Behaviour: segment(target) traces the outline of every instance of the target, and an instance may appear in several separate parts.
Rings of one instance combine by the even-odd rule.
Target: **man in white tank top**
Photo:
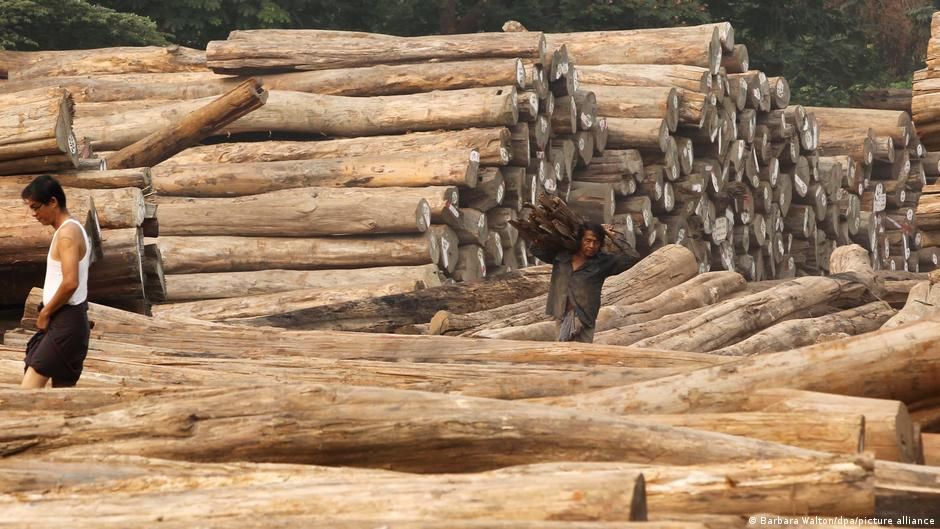
[[[21,195],[34,218],[44,226],[52,226],[55,230],[48,255],[42,302],[36,325],[39,331],[27,345],[24,376],[21,387],[31,389],[44,388],[51,378],[55,387],[73,387],[80,377],[84,360],[87,353],[90,331],[87,316],[87,295],[91,245],[82,225],[69,214],[63,187],[50,175],[40,175],[23,190]]]

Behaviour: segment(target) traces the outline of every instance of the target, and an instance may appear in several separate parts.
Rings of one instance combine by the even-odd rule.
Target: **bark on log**
[[[509,163],[509,151],[510,131],[504,127],[472,128],[456,131],[417,132],[401,135],[317,141],[281,141],[226,143],[192,147],[161,163],[160,166],[263,162],[328,158],[368,156],[475,149],[480,152],[480,164],[502,166]]]
[[[317,344],[319,356],[323,358],[443,363],[516,362],[539,364],[617,365],[624,367],[702,367],[727,362],[726,358],[700,354],[598,346],[572,343],[560,344],[426,336],[382,335],[315,331],[286,331],[278,329],[243,327],[181,321],[167,322],[91,303],[88,317],[96,322],[94,336],[124,343],[155,347],[168,347],[176,350],[213,355],[243,354],[257,347],[259,341],[266,342],[264,352],[295,356],[309,356],[311,344]],[[42,290],[37,288],[30,292],[21,326],[34,330]]]
[[[664,285],[676,285],[696,275],[698,267],[691,252],[679,246],[669,245],[648,256],[626,272],[609,279],[601,300],[601,305],[610,305],[626,299],[638,302],[654,297]],[[437,313],[431,321],[430,334],[456,334],[471,335],[484,329],[491,329],[530,324],[549,319],[544,313],[547,296],[540,296],[517,303],[489,310],[459,315],[444,311]]]
[[[875,136],[891,136],[899,148],[907,147],[914,132],[910,115],[902,111],[815,107],[804,107],[807,113],[812,113],[823,130],[840,128],[845,129],[872,130]]]
[[[927,318],[940,315],[940,288],[936,287],[932,280],[928,280],[919,283],[911,289],[904,307],[884,323],[882,328],[889,329]]]
[[[333,287],[322,287],[306,289],[299,289],[271,294],[243,295],[236,298],[211,301],[203,300],[186,303],[178,303],[153,306],[152,313],[156,317],[179,318],[183,317],[211,321],[229,321],[235,323],[242,319],[272,316],[341,303],[410,292],[424,286],[408,279],[376,282],[363,282],[355,286]]]
[[[903,522],[912,525],[927,523],[926,520],[936,520],[940,513],[940,469],[921,465],[876,461],[875,468],[876,514],[880,517],[899,519]],[[919,519],[925,522],[915,522]]]
[[[610,86],[582,83],[581,88],[593,92],[598,100],[597,115],[603,117],[626,118],[652,118],[665,119],[668,127],[671,132],[675,131],[679,121],[680,100],[678,91],[674,88],[660,87],[628,87]]]
[[[296,329],[367,330],[374,332],[408,331],[412,325],[429,321],[437,311],[446,309],[468,311],[486,310],[504,305],[522,297],[547,292],[550,276],[550,268],[543,266],[530,268],[488,279],[483,282],[442,286],[420,290],[405,294],[378,297],[320,307],[294,311],[282,315],[253,322],[257,324]]]
[[[372,281],[385,282],[400,279],[424,284],[426,288],[441,286],[441,273],[437,265],[430,264],[410,267],[404,266],[338,270],[303,271],[297,270],[265,270],[246,272],[191,274],[174,274],[166,276],[167,292],[166,301],[177,302],[197,300],[220,299],[288,291],[298,289],[322,287],[327,285],[337,287],[352,286]]]
[[[149,168],[94,171],[70,171],[56,172],[54,176],[64,188],[99,189],[113,189],[131,187],[135,187],[145,191],[149,190],[151,183]],[[0,193],[4,193],[11,189],[20,191],[34,179],[36,175],[11,176],[0,179]]]
[[[608,128],[608,147],[614,149],[644,149],[652,151],[666,152],[668,147],[669,129],[665,119],[639,118],[607,118]]]
[[[579,82],[593,85],[651,87],[672,87],[695,92],[706,93],[711,90],[712,78],[707,68],[683,65],[608,64],[594,65],[579,64],[577,70]]]
[[[705,25],[682,28],[672,28],[564,33],[545,35],[550,50],[565,45],[573,61],[578,65],[601,64],[686,64],[706,68],[713,74],[717,74],[721,61],[722,51],[718,29]]]
[[[875,399],[831,394],[800,390],[779,388],[775,389],[760,389],[752,393],[741,410],[750,411],[780,412],[797,413],[803,416],[818,414],[828,414],[865,415],[865,450],[874,453],[879,460],[910,462],[915,461],[912,417],[904,403],[894,400]]]
[[[271,90],[266,105],[224,128],[220,133],[267,132],[287,132],[333,136],[368,136],[443,129],[510,126],[519,120],[515,87],[491,87],[409,95],[356,98]],[[85,103],[78,107],[75,120],[77,135],[90,137],[95,150],[119,149],[179,120],[183,116],[205,105],[214,98],[168,103],[143,109],[134,101],[134,111],[122,111],[117,103]]]
[[[478,33],[457,35],[408,37],[325,30],[239,30],[230,33],[228,40],[208,42],[206,53],[207,66],[217,73],[242,74],[296,70],[319,70],[428,61],[455,61],[488,58],[513,58],[534,59],[540,63],[546,55],[546,41],[542,34],[537,32],[511,33]]]
[[[712,308],[707,305],[702,307],[679,313],[666,315],[655,320],[617,327],[596,334],[594,343],[599,344],[627,346],[642,340],[671,330]]]
[[[311,237],[326,235],[352,235],[394,233],[424,233],[431,224],[431,209],[427,201],[408,189],[394,188],[348,188],[307,187],[232,198],[192,198],[158,202],[161,236],[200,235]]]
[[[125,47],[61,51],[23,52],[3,52],[7,54],[20,54],[21,65],[8,71],[9,80],[32,79],[46,77],[78,76],[110,74],[176,72],[200,72],[206,70],[206,59],[205,52],[176,45],[164,47]]]
[[[101,234],[101,243],[103,258],[90,267],[88,289],[89,299],[99,300],[106,299],[145,299],[143,263],[144,241],[140,228],[127,228],[125,229],[103,230]]]
[[[74,168],[78,163],[78,142],[72,130],[73,118],[73,102],[69,92],[60,88],[42,88],[8,95],[0,95],[0,162],[7,162],[0,170],[0,174],[18,174],[14,171],[18,160],[51,157],[50,160],[57,160],[64,155]]]
[[[177,122],[165,128],[156,131],[130,145],[107,157],[107,165],[112,169],[118,169],[153,166],[194,145],[245,115],[265,105],[268,95],[257,79],[249,79],[233,88],[208,104],[184,116]]]
[[[91,339],[81,387],[145,389],[156,384],[165,384],[177,389],[183,385],[190,390],[210,387],[253,386],[269,385],[272,380],[289,379],[298,384],[335,384],[389,388],[509,400],[568,395],[657,378],[683,372],[686,368],[635,368],[559,365],[555,366],[518,364],[497,362],[480,363],[440,364],[355,360],[332,360],[300,355],[286,356],[245,349],[243,354],[233,354],[213,357],[168,349]],[[17,384],[22,377],[22,351],[32,334],[20,331],[6,333],[6,340],[17,349],[0,350],[0,361],[14,364],[10,373],[2,372],[0,380]],[[56,411],[74,414],[75,404],[68,407],[59,406]]]
[[[89,206],[93,201],[96,215],[100,226],[105,229],[131,228],[140,226],[145,218],[145,207],[143,194],[140,189],[131,187],[115,189],[81,189],[65,188],[66,196],[70,211],[76,218],[84,219],[89,211]],[[0,186],[0,207],[9,212],[26,210],[20,197],[22,188],[17,189],[12,187]]]
[[[608,471],[633,469],[642,471],[646,482],[648,502],[652,512],[666,512],[730,514],[750,514],[754,512],[768,512],[782,514],[819,514],[853,516],[867,516],[875,513],[876,485],[874,470],[875,462],[867,456],[838,456],[830,458],[770,460],[728,464],[715,464],[680,467],[657,465],[639,465],[623,463],[558,463],[550,466],[564,469],[574,474],[604,469]],[[543,465],[529,467],[511,467],[493,472],[508,475],[518,475]]]
[[[455,151],[387,156],[374,155],[359,157],[252,163],[160,166],[152,168],[152,184],[156,192],[162,195],[205,197],[225,197],[251,195],[277,190],[311,186],[328,187],[387,187],[391,186],[418,187],[452,185],[477,186],[479,154],[476,150],[457,150]]]
[[[661,335],[638,342],[636,346],[705,352],[723,347],[754,331],[762,329],[791,313],[803,308],[833,301],[845,296],[856,300],[866,292],[868,287],[858,277],[802,277],[769,290],[739,299],[734,302],[720,305],[677,328]]]
[[[270,89],[359,97],[408,94],[479,87],[516,85],[520,90],[525,89],[525,70],[519,58],[486,59],[452,62],[434,62],[398,65],[379,65],[357,68],[344,68],[315,71],[264,75],[264,84]],[[243,77],[222,76],[208,73],[186,76],[161,74],[128,76],[108,76],[61,78],[59,84],[76,94],[78,102],[99,102],[150,99],[183,100],[221,95],[243,81]]]
[[[865,446],[866,419],[864,415],[835,412],[807,414],[799,412],[770,412],[699,413],[691,414],[659,415],[637,415],[632,417],[641,421],[752,438],[814,450],[840,454],[858,454],[869,448]]]
[[[304,270],[346,268],[364,268],[382,266],[415,266],[438,262],[440,253],[436,239],[425,234],[417,235],[362,237],[299,238],[234,237],[225,236],[187,237],[165,236],[158,239],[164,262],[165,272],[169,274],[263,270],[279,269]]]
[[[212,526],[215,519],[240,520],[249,518],[271,520],[281,519],[286,515],[284,505],[304,505],[287,514],[288,519],[300,512],[307,521],[318,517],[322,523],[339,519],[358,520],[364,517],[374,520],[372,524],[391,521],[391,527],[422,527],[411,523],[399,526],[397,520],[513,520],[517,521],[569,519],[582,520],[639,521],[647,518],[642,474],[637,469],[590,473],[583,476],[547,468],[532,469],[528,475],[508,476],[498,474],[421,476],[408,477],[389,472],[348,470],[343,474],[328,468],[265,465],[262,470],[245,465],[227,465],[218,470],[164,470],[150,482],[139,476],[149,473],[143,469],[128,472],[123,464],[111,473],[132,476],[124,481],[87,486],[87,498],[70,489],[62,494],[45,492],[42,501],[50,508],[32,519],[41,528],[63,523],[64,519],[94,519],[100,523],[116,522],[151,527],[148,523],[156,518],[168,524],[204,520]],[[11,498],[4,503],[4,514],[11,520],[23,520],[30,507],[18,499]],[[124,492],[111,491],[106,502],[91,500],[102,496],[99,487],[107,488],[114,484]],[[375,482],[368,498],[357,495],[363,481]],[[199,501],[192,501],[192,483],[206,484]],[[211,515],[206,515],[206,501],[216,506]],[[240,498],[236,502],[227,499],[233,492]],[[375,508],[380,515],[363,514]],[[336,527],[352,527],[341,523]],[[168,463],[158,462],[165,469]]]
[[[569,399],[551,399],[550,403],[623,413],[679,413],[693,410],[701,412],[732,411],[740,407],[740,396],[756,388],[784,387],[831,392],[845,395],[894,399],[911,402],[934,395],[935,380],[940,374],[940,348],[937,341],[936,321],[929,319],[904,327],[884,330],[831,343],[824,343],[795,350],[743,359],[734,363],[735,377],[727,378],[725,372],[728,366],[706,369],[657,381],[597,392]],[[865,385],[864,380],[880,380],[878,385]]]
[[[51,413],[31,419],[15,412],[4,444],[8,453],[18,447],[17,457],[33,457],[45,454],[120,454],[204,462],[244,461],[336,465],[381,468],[417,473],[475,472],[512,465],[561,460],[677,464],[700,462],[741,462],[753,459],[820,456],[818,452],[758,440],[661,425],[630,418],[580,415],[577,411],[516,402],[400,390],[339,385],[304,384],[287,390],[283,387],[207,388],[187,392],[143,397],[129,403],[98,410],[74,411],[66,416]],[[244,417],[244,402],[256,403],[251,418],[246,419],[257,429],[276,417],[290,414],[294,420],[274,442],[244,443],[244,432],[226,426],[236,417]],[[113,424],[116,413],[129,413],[138,418],[133,426]],[[155,430],[169,426],[177,433],[171,440],[158,434]],[[69,426],[69,435],[50,427],[56,423]],[[419,448],[420,456],[411,450],[402,450],[403,445]],[[406,429],[388,427],[394,424],[410,424]],[[421,419],[415,420],[419,408]]]
[[[776,324],[737,343],[710,352],[714,354],[734,356],[744,356],[784,351],[815,343],[822,335],[836,333],[845,333],[851,336],[858,335],[877,330],[896,313],[887,303],[879,301],[837,313],[814,318],[790,320]]]

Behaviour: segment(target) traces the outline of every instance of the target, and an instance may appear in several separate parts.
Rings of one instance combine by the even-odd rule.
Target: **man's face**
[[[38,221],[43,225],[52,225],[55,221],[57,210],[57,202],[55,198],[52,198],[49,203],[45,204],[32,199],[23,199],[32,217]]]
[[[600,250],[600,242],[596,234],[592,231],[586,230],[581,240],[580,249],[581,254],[587,257],[594,257]]]

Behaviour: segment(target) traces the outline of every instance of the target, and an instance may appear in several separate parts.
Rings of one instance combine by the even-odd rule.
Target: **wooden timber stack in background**
[[[915,245],[918,249],[918,259],[923,267],[930,271],[938,266],[938,258],[937,253],[940,246],[940,224],[937,220],[937,178],[940,174],[940,134],[940,123],[937,109],[940,104],[940,76],[937,72],[940,67],[939,57],[940,35],[940,12],[933,14],[931,25],[931,38],[928,45],[926,68],[915,72],[913,82],[912,116],[918,132],[925,148],[930,151],[923,158],[921,168],[925,176],[925,184],[921,191],[920,200],[916,205],[917,228]]]
[[[10,76],[0,91],[14,93],[62,85],[76,94],[76,131],[104,156],[118,161],[118,151],[174,125],[252,75],[261,75],[270,91],[266,105],[222,127],[224,142],[193,147],[151,168],[154,190],[147,207],[167,210],[162,240],[151,239],[162,255],[168,303],[243,296],[246,281],[258,295],[284,291],[302,271],[437,265],[442,279],[476,280],[527,266],[532,259],[511,221],[526,217],[538,194],[560,197],[583,218],[612,224],[643,255],[675,242],[694,252],[700,270],[740,271],[750,281],[827,273],[828,255],[838,246],[856,242],[871,250],[875,269],[915,270],[935,252],[914,227],[920,160],[925,153],[902,114],[805,108],[790,104],[787,81],[750,68],[746,46],[736,42],[730,23],[689,27],[544,35],[534,32],[415,37],[312,30],[233,31],[228,40],[211,42],[203,58],[185,51],[181,60],[140,49],[149,59],[130,71],[81,62],[67,69],[46,56],[14,56],[11,71],[45,61],[47,68]],[[300,188],[286,205],[318,210],[308,222],[347,207],[354,194],[362,204],[388,203],[388,211],[362,211],[315,231],[284,207],[264,226],[254,204],[265,204]],[[236,210],[230,227],[208,217]],[[365,188],[342,197],[330,187]],[[193,288],[202,279],[213,282],[214,289]],[[114,58],[121,50],[85,53]],[[194,215],[206,211],[206,226]]]

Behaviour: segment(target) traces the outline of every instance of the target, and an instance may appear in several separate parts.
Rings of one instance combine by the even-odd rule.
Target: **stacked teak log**
[[[940,12],[936,12],[931,19],[931,37],[928,43],[926,61],[926,68],[914,72],[911,108],[913,118],[926,148],[932,151],[940,150],[940,93]]]
[[[940,65],[938,53],[940,49],[940,12],[933,14],[931,25],[931,38],[928,45],[926,68],[915,72],[913,82],[912,116],[921,139],[925,147],[931,151],[940,151],[940,123],[937,108],[940,104]],[[922,267],[934,268],[938,266],[937,247],[940,247],[940,221],[938,217],[937,186],[936,182],[939,171],[940,152],[929,152],[922,161],[922,167],[926,180],[919,203],[916,204],[916,246],[921,249],[918,253],[918,259]]]

